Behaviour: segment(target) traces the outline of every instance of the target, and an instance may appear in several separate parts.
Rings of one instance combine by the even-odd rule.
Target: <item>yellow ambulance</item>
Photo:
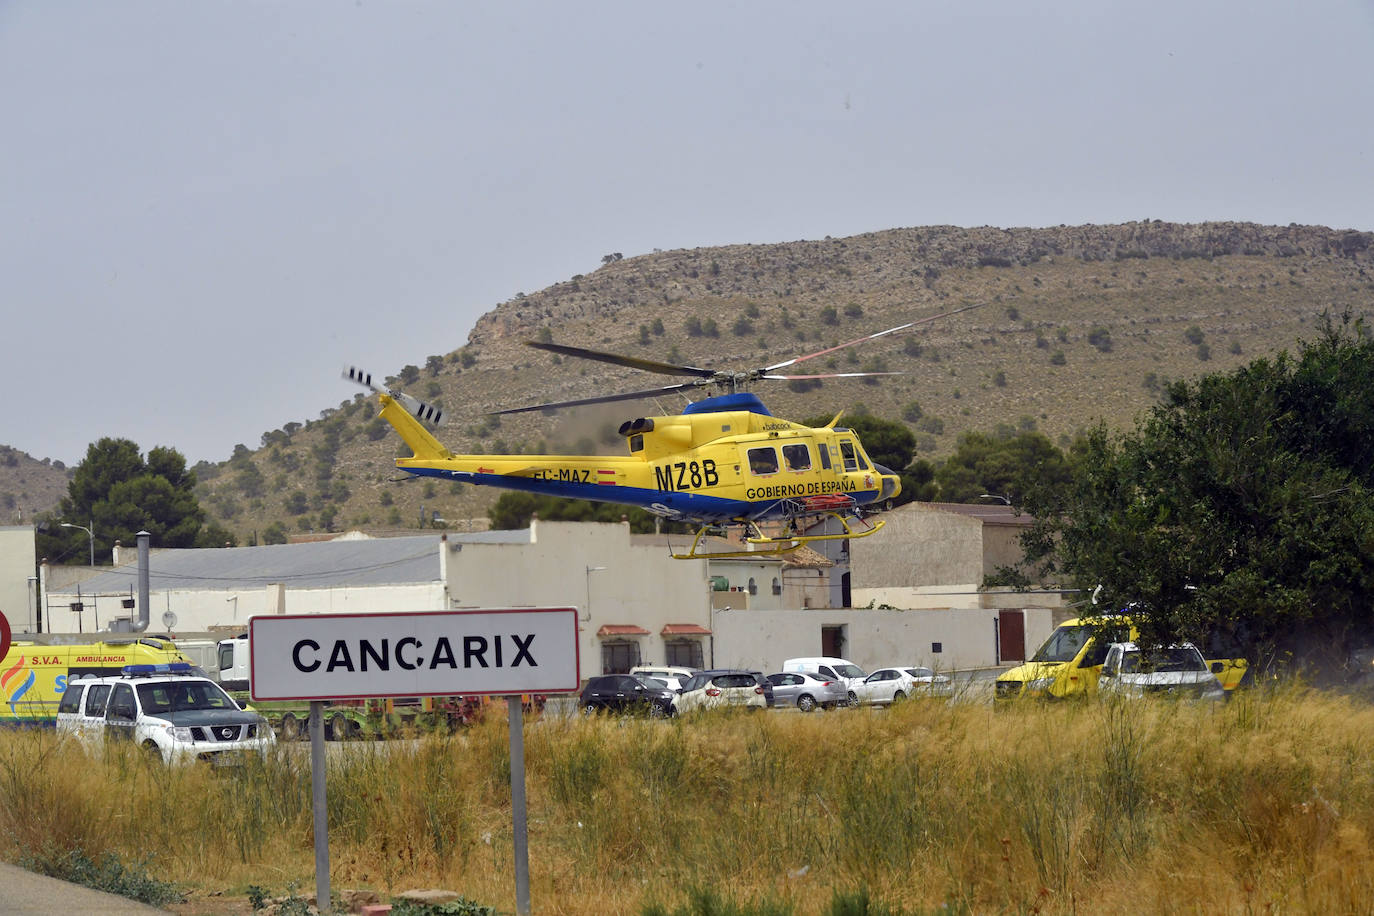
[[[75,678],[119,675],[125,665],[191,662],[178,651],[173,641],[165,637],[131,635],[126,638],[115,637],[99,642],[76,644],[46,644],[34,641],[15,641],[0,664],[0,725],[34,724],[53,725],[56,719],[58,704],[69,681]]]

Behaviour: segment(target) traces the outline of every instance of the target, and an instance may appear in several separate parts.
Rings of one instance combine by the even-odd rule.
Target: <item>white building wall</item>
[[[777,559],[753,559],[745,557],[711,561],[708,572],[712,578],[723,578],[728,581],[729,590],[713,592],[713,601],[716,608],[727,606],[767,610],[785,608],[786,595],[782,563]],[[774,593],[775,582],[778,590]]]
[[[284,593],[283,614],[338,613],[409,613],[445,609],[445,597],[442,582],[420,584],[359,587],[355,586],[307,589],[288,588],[283,590],[275,585],[252,589],[226,590],[155,590],[150,593],[150,633],[197,632],[226,627],[245,626],[252,616],[278,613],[277,596]],[[162,615],[165,610],[173,610],[177,619],[174,628],[165,627]],[[107,625],[103,615],[101,625]]]
[[[450,543],[447,564],[451,607],[573,606],[580,609],[580,643],[582,678],[601,674],[602,642],[597,630],[606,625],[636,625],[650,632],[637,638],[644,663],[662,663],[666,652],[661,631],[666,624],[694,624],[709,629],[711,588],[705,561],[672,559],[663,547],[632,545],[628,525],[544,521],[536,519],[531,522],[531,544]]]
[[[740,667],[776,672],[787,658],[821,655],[822,627],[845,626],[846,658],[868,671],[891,665],[923,665],[944,671],[997,666],[996,628],[999,610],[992,608],[946,608],[918,610],[842,610],[718,611],[714,614],[715,664],[719,667]],[[1049,635],[1053,611],[1048,608],[1024,608],[1028,646],[1033,632]],[[933,651],[937,642],[941,651]]]
[[[37,594],[36,581],[36,553],[34,527],[26,526],[0,526],[0,613],[4,614],[13,633],[30,633],[36,631],[35,622]]]

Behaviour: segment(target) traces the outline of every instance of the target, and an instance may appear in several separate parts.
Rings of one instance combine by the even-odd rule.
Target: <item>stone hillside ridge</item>
[[[479,319],[467,342],[471,345],[490,344],[528,328],[617,318],[633,307],[660,308],[693,301],[741,296],[780,299],[823,293],[832,299],[909,286],[915,277],[927,285],[942,271],[953,268],[1029,266],[1054,256],[1089,262],[1113,262],[1152,258],[1183,259],[1240,255],[1271,258],[1343,258],[1367,268],[1374,259],[1374,233],[1306,226],[1273,227],[1249,223],[1174,224],[1155,220],[1120,225],[1006,229],[941,226],[886,230],[847,238],[757,245],[737,245],[662,252],[631,258],[613,258],[590,277],[582,275],[503,304]]]
[[[941,226],[895,229],[842,238],[607,255],[589,272],[498,304],[478,320],[464,341],[459,327],[445,340],[441,313],[432,354],[416,353],[391,383],[447,411],[437,436],[456,453],[625,453],[615,429],[627,418],[679,412],[686,402],[681,396],[495,417],[489,411],[668,385],[681,379],[543,352],[523,345],[541,339],[667,362],[723,369],[758,368],[975,303],[973,310],[806,362],[796,372],[900,371],[890,378],[761,383],[756,390],[775,414],[797,421],[859,410],[907,423],[917,438],[917,456],[942,461],[965,431],[1036,429],[1064,448],[1077,433],[1099,422],[1124,431],[1154,402],[1169,381],[1233,369],[1316,336],[1322,317],[1374,312],[1374,233],[1294,225],[1279,227],[1242,223],[1173,224],[1150,220],[1119,225],[1004,229]],[[269,432],[229,462],[197,465],[202,503],[212,517],[248,542],[270,528],[291,534],[358,527],[379,533],[409,533],[432,526],[434,513],[459,528],[481,518],[502,491],[433,481],[394,482],[401,441],[375,414],[375,400],[341,382],[339,407]]]

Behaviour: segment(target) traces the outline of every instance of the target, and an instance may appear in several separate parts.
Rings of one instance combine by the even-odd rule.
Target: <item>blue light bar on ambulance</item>
[[[122,674],[127,677],[147,676],[173,674],[189,675],[193,673],[191,664],[184,662],[175,662],[171,663],[143,664],[127,665],[122,668]]]

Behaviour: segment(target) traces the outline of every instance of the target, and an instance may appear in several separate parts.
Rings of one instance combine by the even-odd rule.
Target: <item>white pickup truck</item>
[[[106,743],[127,741],[168,763],[202,760],[218,765],[242,763],[246,753],[263,753],[275,744],[275,735],[261,715],[242,709],[217,683],[197,675],[188,663],[125,666],[121,675],[70,680],[58,707],[57,731],[75,736],[90,747],[103,747]]]
[[[1145,651],[1132,642],[1118,642],[1110,645],[1098,683],[1098,690],[1128,696],[1163,695],[1189,699],[1224,700],[1226,695],[1219,680],[1212,674],[1199,650],[1191,642]]]

